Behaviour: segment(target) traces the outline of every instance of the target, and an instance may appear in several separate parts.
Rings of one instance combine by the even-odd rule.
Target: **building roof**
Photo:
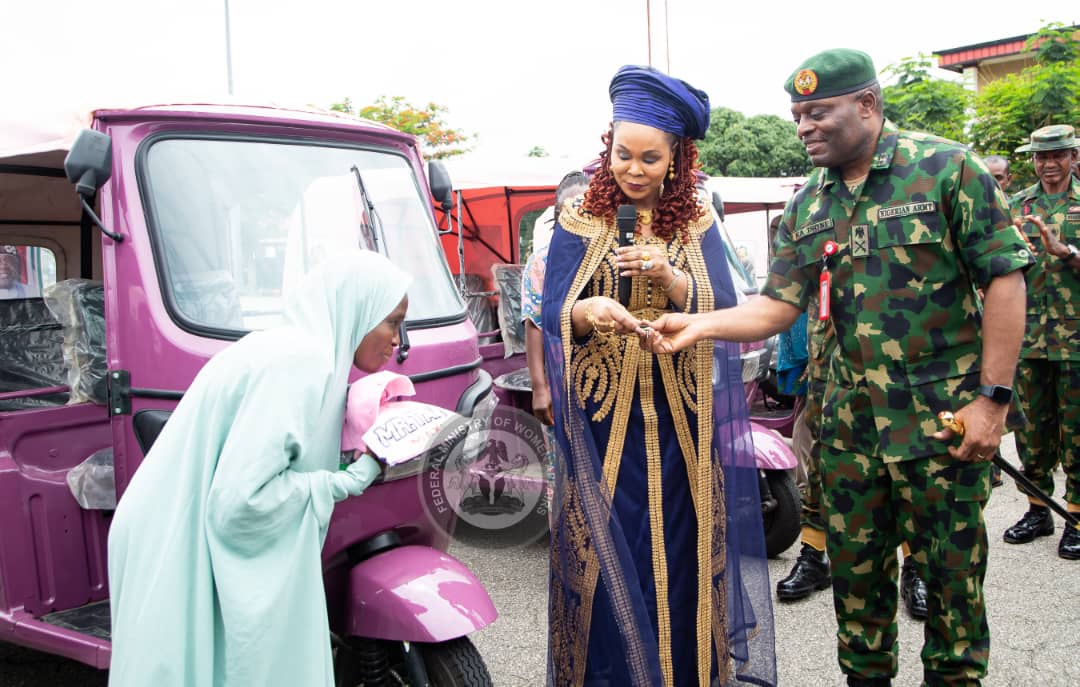
[[[973,66],[989,59],[1018,55],[1024,52],[1024,46],[1026,42],[1034,33],[1017,36],[948,49],[933,51],[938,57],[938,67],[956,72],[962,72],[965,68]],[[1080,25],[1075,25],[1070,28],[1080,29]]]

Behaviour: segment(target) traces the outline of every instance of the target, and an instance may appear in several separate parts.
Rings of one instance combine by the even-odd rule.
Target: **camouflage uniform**
[[[809,307],[809,316],[807,321],[808,333],[807,337],[809,358],[807,368],[806,406],[804,412],[805,422],[812,438],[810,453],[805,466],[807,482],[801,505],[801,526],[821,531],[826,530],[821,508],[821,477],[820,444],[818,438],[822,408],[822,400],[826,383],[829,358],[836,344],[831,320],[819,320],[817,314],[817,301],[814,297]]]
[[[1016,391],[1028,419],[1027,428],[1016,433],[1017,450],[1026,475],[1049,496],[1054,490],[1052,471],[1060,459],[1066,475],[1066,502],[1080,505],[1080,273],[1043,249],[1039,229],[1029,221],[1022,226],[1022,231],[1036,248],[1037,262],[1026,275],[1028,291],[1025,337],[1018,369]],[[1043,217],[1047,227],[1065,243],[1080,243],[1080,182],[1074,177],[1066,193],[1047,196],[1040,182],[1014,195],[1010,203],[1014,215],[1037,215]]]
[[[1018,232],[1011,231],[1006,198],[983,163],[969,151],[949,141],[914,132],[901,132],[885,121],[866,180],[853,197],[837,170],[817,169],[787,206],[775,261],[762,292],[803,310],[818,287],[825,242],[834,239],[841,251],[829,260],[831,307],[836,346],[829,358],[819,435],[828,551],[832,566],[834,602],[838,625],[838,656],[843,672],[868,678],[895,676],[897,664],[896,587],[896,549],[903,539],[910,543],[917,572],[928,584],[928,612],[923,653],[924,673],[927,684],[977,684],[987,666],[989,641],[982,590],[988,548],[982,509],[990,492],[990,462],[969,463],[952,460],[945,444],[929,436],[940,428],[936,413],[960,408],[976,398],[981,354],[981,313],[973,286],[1031,264],[1030,256]]]

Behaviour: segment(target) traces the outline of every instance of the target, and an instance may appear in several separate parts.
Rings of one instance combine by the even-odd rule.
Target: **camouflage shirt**
[[[1029,222],[1022,225],[1022,231],[1036,248],[1036,263],[1026,274],[1028,294],[1025,338],[1021,356],[1025,358],[1038,358],[1059,361],[1080,361],[1080,272],[1047,252],[1043,247],[1040,233],[1036,225]],[[1043,217],[1049,230],[1065,243],[1080,244],[1080,182],[1074,177],[1067,192],[1053,195],[1045,195],[1040,182],[1014,195],[1010,203],[1014,216],[1035,215]]]
[[[937,412],[956,409],[974,399],[978,387],[981,352],[981,311],[975,290],[993,278],[1025,267],[1033,261],[1020,234],[1011,228],[1007,199],[979,157],[957,144],[925,134],[901,131],[886,121],[866,180],[852,196],[838,170],[818,168],[788,203],[778,240],[777,254],[762,292],[803,310],[818,291],[824,245],[831,239],[839,245],[839,253],[829,259],[831,314],[837,344],[829,358],[819,439],[824,444],[895,462],[945,453],[946,445],[927,436],[940,429]]]

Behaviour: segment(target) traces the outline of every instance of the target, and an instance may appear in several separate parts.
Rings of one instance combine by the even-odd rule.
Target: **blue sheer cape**
[[[618,277],[603,273],[610,267],[614,230],[596,218],[566,208],[551,240],[541,309],[547,371],[551,387],[559,453],[550,563],[548,685],[663,685],[666,674],[672,684],[776,684],[772,609],[757,476],[737,343],[705,342],[685,354],[662,358],[641,351],[634,337],[619,345],[573,338],[568,315],[575,300],[600,293],[615,295]],[[689,275],[690,311],[731,307],[737,302],[716,224],[705,224],[693,232],[690,244],[672,249]],[[639,317],[657,315],[630,308]],[[696,439],[712,437],[704,446]]]

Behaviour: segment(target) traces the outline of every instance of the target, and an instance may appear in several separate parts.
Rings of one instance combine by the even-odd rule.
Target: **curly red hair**
[[[652,226],[654,234],[667,241],[678,235],[684,243],[689,241],[688,225],[702,216],[705,210],[699,202],[695,170],[697,166],[698,152],[693,140],[687,137],[678,138],[675,148],[675,179],[665,179],[664,190],[655,212]],[[610,161],[613,137],[613,124],[601,138],[606,147],[600,155],[600,162],[585,194],[583,208],[595,215],[614,223],[619,205],[632,202],[619,187],[610,171]]]

